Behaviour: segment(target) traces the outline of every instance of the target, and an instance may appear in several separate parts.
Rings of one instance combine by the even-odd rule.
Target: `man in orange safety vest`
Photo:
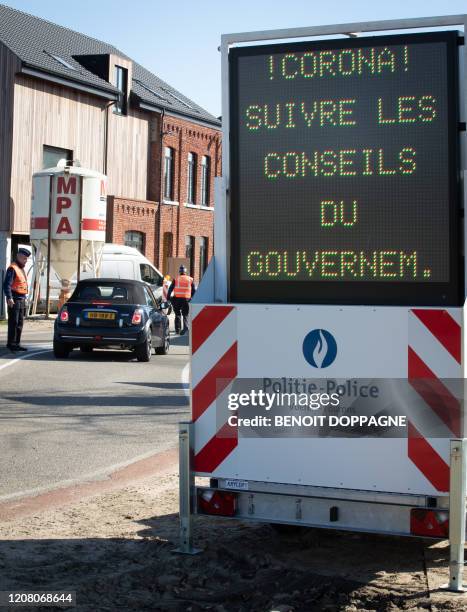
[[[173,280],[168,292],[168,299],[171,300],[175,314],[175,329],[176,333],[182,335],[186,333],[189,327],[188,323],[189,303],[196,291],[193,278],[187,275],[187,271],[185,266],[181,265],[179,269],[179,275]],[[183,328],[182,325],[182,317],[183,319]]]
[[[4,294],[7,301],[8,311],[8,335],[7,346],[12,352],[23,351],[28,350],[20,344],[24,318],[26,310],[26,300],[28,292],[28,286],[27,279],[24,268],[31,253],[28,249],[20,248],[17,253],[16,259],[7,269],[3,285]]]

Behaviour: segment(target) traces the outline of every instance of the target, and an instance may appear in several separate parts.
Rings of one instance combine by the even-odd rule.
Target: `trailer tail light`
[[[449,515],[447,511],[438,511],[430,509],[426,509],[412,508],[410,516],[410,530],[412,535],[440,538],[449,538]]]
[[[132,325],[137,325],[141,324],[142,320],[143,311],[140,309],[136,309],[133,314],[131,322]]]
[[[234,516],[237,508],[237,495],[234,493],[219,491],[208,490],[200,492],[198,499],[198,506],[202,513],[213,515],[226,516]]]
[[[61,311],[60,312],[60,321],[64,323],[69,321],[69,314],[66,307],[63,307]]]

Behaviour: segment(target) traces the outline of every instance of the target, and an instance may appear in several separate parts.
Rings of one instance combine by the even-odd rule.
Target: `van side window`
[[[158,274],[154,268],[147,264],[144,263],[140,265],[141,280],[150,284],[160,286],[162,285],[162,277]]]

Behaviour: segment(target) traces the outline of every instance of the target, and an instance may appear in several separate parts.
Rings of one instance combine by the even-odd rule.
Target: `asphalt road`
[[[52,333],[49,324],[27,323],[22,342],[32,350],[26,358],[17,361],[4,351],[0,352],[0,501],[35,494],[59,487],[104,477],[118,468],[177,445],[177,423],[188,415],[188,402],[186,396],[188,352],[187,337],[172,337],[171,352],[166,356],[154,355],[150,363],[139,363],[127,352],[95,351],[89,356],[74,350],[67,360],[55,360],[50,350]],[[2,324],[0,328],[0,345],[4,345],[6,329]]]

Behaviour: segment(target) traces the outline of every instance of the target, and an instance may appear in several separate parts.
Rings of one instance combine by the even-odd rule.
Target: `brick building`
[[[213,251],[213,215],[214,177],[220,175],[221,146],[219,121],[194,102],[134,61],[114,46],[6,6],[0,5],[0,150],[0,271],[5,269],[16,246],[29,241],[32,174],[39,170],[55,166],[59,159],[78,160],[82,166],[102,172],[108,176],[108,201],[107,240],[138,248],[164,273],[168,257],[188,257],[193,275],[198,281]]]
[[[133,200],[121,197],[109,196],[108,205],[107,242],[134,244],[165,273],[167,269],[167,257],[185,257],[191,261],[191,272],[198,283],[213,253],[214,179],[221,174],[221,143],[219,130],[166,114],[160,122],[162,129],[158,140],[162,145],[160,153],[154,152],[152,156],[160,162],[154,165],[150,177],[152,194],[159,196],[156,201],[146,200]]]

